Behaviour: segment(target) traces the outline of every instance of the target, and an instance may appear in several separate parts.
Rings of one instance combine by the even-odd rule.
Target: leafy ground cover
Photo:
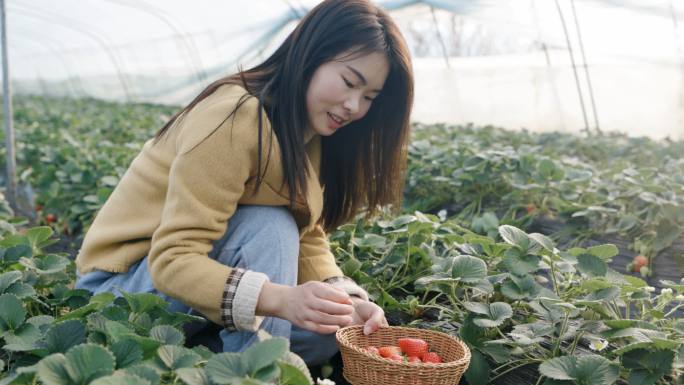
[[[586,138],[557,133],[537,134],[526,132],[512,132],[493,127],[458,127],[417,125],[412,143],[409,179],[406,190],[407,208],[435,212],[444,209],[482,231],[494,232],[498,221],[515,221],[523,227],[531,225],[535,218],[546,218],[561,222],[562,230],[550,235],[556,240],[565,239],[575,245],[599,235],[616,235],[630,240],[632,250],[651,259],[671,247],[684,233],[684,149],[684,142],[656,142],[643,138],[632,138],[619,134],[608,134]],[[644,276],[650,274],[649,269],[643,269]]]
[[[586,138],[569,135],[514,132],[492,127],[414,126],[404,204],[398,215],[386,210],[373,220],[348,223],[330,235],[331,245],[345,274],[359,282],[386,311],[391,324],[433,328],[462,338],[473,351],[472,364],[465,377],[469,384],[499,383],[514,372],[529,371],[537,384],[668,384],[684,380],[684,322],[679,318],[684,304],[684,280],[662,281],[657,290],[637,275],[620,275],[613,261],[620,250],[611,244],[587,245],[586,240],[607,235],[619,236],[632,251],[651,258],[671,258],[684,230],[684,143],[631,138],[615,134]],[[215,354],[200,346],[189,347],[181,327],[189,317],[168,313],[158,298],[142,295],[93,295],[70,288],[74,278],[73,258],[85,230],[143,144],[176,110],[170,107],[108,103],[99,101],[22,97],[16,99],[17,152],[22,183],[31,187],[35,216],[27,219],[14,217],[4,201],[0,200],[0,366],[0,383],[105,384],[311,383],[309,370],[288,352],[287,341],[266,337],[251,351],[241,355]],[[555,230],[544,234],[531,230],[540,220],[555,221]],[[639,270],[645,278],[652,273],[648,264]]]

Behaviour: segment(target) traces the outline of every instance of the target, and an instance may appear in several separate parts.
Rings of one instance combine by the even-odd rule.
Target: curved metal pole
[[[16,199],[16,170],[15,147],[15,140],[13,124],[12,99],[10,83],[7,41],[6,13],[5,0],[0,0],[0,13],[1,33],[2,55],[3,83],[3,105],[5,121],[6,168],[6,197],[8,202],[15,213],[19,213]]]

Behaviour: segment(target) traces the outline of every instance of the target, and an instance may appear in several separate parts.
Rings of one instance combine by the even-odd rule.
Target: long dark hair
[[[363,118],[350,123],[330,136],[322,137],[321,162],[321,179],[324,186],[324,203],[321,222],[327,231],[352,219],[357,212],[365,208],[370,215],[380,206],[391,203],[398,205],[401,199],[405,176],[407,148],[410,126],[409,122],[413,99],[413,75],[409,50],[398,28],[387,13],[367,0],[326,0],[311,10],[272,55],[261,64],[215,81],[206,88],[189,104],[175,115],[155,136],[158,141],[180,116],[224,84],[236,84],[245,88],[248,92],[226,119],[235,113],[248,96],[258,97],[260,109],[264,108],[280,145],[285,179],[292,206],[298,193],[305,197],[307,172],[304,145],[304,130],[308,125],[306,94],[311,79],[317,67],[345,53],[356,56],[374,52],[386,54],[391,69],[381,92]],[[258,142],[262,146],[262,123],[259,119]],[[263,175],[259,171],[255,191],[259,188]],[[259,152],[257,170],[261,170],[261,152]]]

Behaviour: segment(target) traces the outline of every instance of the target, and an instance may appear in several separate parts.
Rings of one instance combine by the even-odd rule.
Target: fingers
[[[338,325],[342,327],[347,326],[353,322],[352,316],[342,316],[332,315],[324,313],[318,312],[312,312],[313,314],[309,315],[308,320],[315,322],[319,324],[332,325]]]
[[[338,303],[326,300],[319,300],[321,301],[316,301],[316,303],[312,305],[312,308],[323,313],[331,314],[336,315],[351,315],[354,311],[354,307],[350,305]]]
[[[301,326],[303,328],[310,331],[320,334],[330,334],[335,332],[341,328],[337,325],[320,325],[314,322],[309,321],[305,321]]]
[[[389,326],[386,319],[384,315],[384,311],[379,307],[375,304],[369,303],[368,306],[372,306],[372,310],[370,310],[370,314],[366,321],[364,325],[364,334],[368,335],[378,330],[382,326]]]
[[[318,282],[311,282],[313,292],[317,297],[338,303],[352,305],[353,303],[348,293],[343,290],[334,287],[329,285]]]

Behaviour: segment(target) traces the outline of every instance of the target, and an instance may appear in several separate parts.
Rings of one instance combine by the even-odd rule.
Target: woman
[[[413,77],[408,49],[396,25],[385,12],[366,0],[326,0],[310,11],[272,56],[258,66],[215,81],[168,122],[142,149],[90,226],[76,261],[79,277],[75,286],[96,292],[119,290],[156,293],[169,301],[171,310],[198,313],[223,327],[220,333],[223,351],[241,351],[255,341],[259,327],[274,335],[290,338],[292,350],[301,355],[310,366],[321,363],[337,352],[333,332],[349,324],[362,324],[367,335],[386,323],[382,309],[368,300],[368,293],[342,274],[330,250],[325,233],[352,219],[357,212],[373,213],[380,205],[398,202],[402,193],[413,91]]]

